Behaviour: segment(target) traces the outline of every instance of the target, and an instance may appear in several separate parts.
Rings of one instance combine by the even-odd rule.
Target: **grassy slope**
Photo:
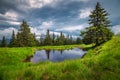
[[[49,46],[45,47],[23,48],[0,48],[0,62],[1,60],[0,67],[0,80],[120,80],[120,76],[119,78],[120,72],[120,36],[114,36],[113,39],[98,47],[92,50],[89,50],[85,57],[83,59],[79,59],[67,61],[68,60],[59,63],[55,63],[49,62],[50,61],[44,63],[42,62],[38,64],[24,63],[22,62],[25,57],[32,54],[37,49],[42,49],[47,48],[47,49],[51,48],[55,49],[72,48],[78,45],[70,46],[60,46],[56,47],[56,46],[53,47]]]

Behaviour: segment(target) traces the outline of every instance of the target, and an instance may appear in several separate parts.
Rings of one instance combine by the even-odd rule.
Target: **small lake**
[[[44,50],[36,51],[34,55],[33,56],[32,58],[31,56],[30,62],[36,63],[39,62],[47,61],[48,60],[54,62],[60,62],[64,60],[69,60],[83,57],[86,52],[87,51],[82,51],[84,50],[77,48],[73,48],[75,49],[63,50]]]

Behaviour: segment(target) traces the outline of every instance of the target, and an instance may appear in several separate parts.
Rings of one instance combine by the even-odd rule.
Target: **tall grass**
[[[55,63],[47,61],[48,62],[41,62],[37,64],[35,64],[28,62],[23,62],[23,59],[28,56],[33,54],[35,50],[42,49],[65,49],[77,47],[80,45],[59,46],[52,46],[38,47],[20,48],[0,48],[0,62],[1,60],[0,67],[0,80],[120,80],[120,40],[120,36],[115,36],[109,41],[93,49],[89,50],[87,54],[81,59],[70,60],[66,60],[62,62],[57,62]],[[83,47],[85,47],[85,45],[80,46]],[[86,48],[90,47],[90,45],[86,47]]]

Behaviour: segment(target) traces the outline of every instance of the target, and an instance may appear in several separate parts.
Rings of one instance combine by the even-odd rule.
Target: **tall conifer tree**
[[[48,28],[45,39],[44,40],[44,44],[47,45],[52,45],[52,40],[50,36],[49,30]]]
[[[92,11],[89,17],[90,17],[89,21],[90,27],[86,28],[86,31],[84,32],[82,32],[83,40],[84,43],[88,44],[95,43],[96,46],[104,42],[109,40],[109,38],[110,40],[113,34],[110,30],[109,28],[110,26],[110,21],[108,19],[108,14],[104,8],[103,9],[98,1],[97,3],[94,10]]]
[[[15,47],[16,45],[16,41],[15,34],[14,30],[13,30],[11,38],[9,45],[11,47]]]
[[[23,47],[26,46],[36,46],[36,43],[34,34],[31,33],[30,30],[29,26],[26,21],[23,20],[23,21],[17,34],[17,46]]]
[[[3,36],[0,46],[2,47],[6,47],[7,45],[5,36]]]

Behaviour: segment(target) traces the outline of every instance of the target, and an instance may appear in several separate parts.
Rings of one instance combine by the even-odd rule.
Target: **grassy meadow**
[[[68,49],[76,47],[84,48],[88,48],[92,46],[93,45],[75,45],[57,46],[47,46],[35,47],[31,47],[7,48],[0,48],[0,80],[120,80],[120,40],[120,36],[114,36],[111,40],[93,49],[89,49],[86,55],[81,59],[70,60],[66,60],[62,62],[56,62],[56,63],[48,61],[44,62],[39,62],[41,63],[36,64],[29,62],[24,62],[24,59],[29,56],[35,54],[33,53],[37,50],[44,49]]]

